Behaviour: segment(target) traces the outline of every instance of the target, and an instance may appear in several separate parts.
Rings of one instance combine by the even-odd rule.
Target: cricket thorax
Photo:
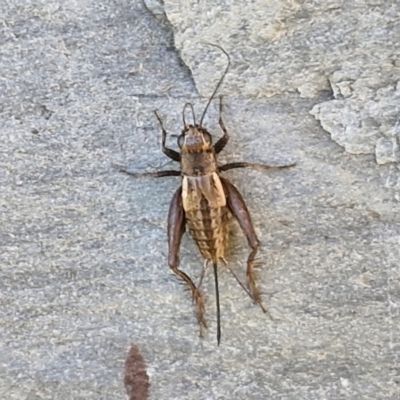
[[[181,150],[181,166],[183,175],[188,176],[204,176],[217,171],[217,167],[215,151],[212,145],[212,138],[210,134],[206,129],[199,125],[187,125],[178,139],[178,144]]]
[[[212,148],[207,151],[196,153],[181,153],[181,163],[182,173],[184,176],[199,177],[208,175],[212,174],[217,171],[217,164],[215,154]]]

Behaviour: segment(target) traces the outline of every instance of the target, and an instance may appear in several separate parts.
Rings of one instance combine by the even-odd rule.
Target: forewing
[[[226,197],[219,177],[217,173],[198,177],[191,177],[187,176],[183,177],[182,190],[183,207],[186,212],[191,211],[202,209],[201,203],[203,199],[206,199],[210,208],[215,208],[224,207],[226,204]]]

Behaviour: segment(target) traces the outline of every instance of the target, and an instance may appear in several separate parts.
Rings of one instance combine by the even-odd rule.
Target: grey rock
[[[399,145],[396,137],[391,139],[385,138],[380,138],[377,142],[375,150],[376,154],[376,160],[378,164],[382,164],[398,162],[400,161],[400,156]]]
[[[154,16],[159,22],[166,24],[168,23],[168,20],[165,13],[164,8],[164,2],[161,0],[146,0],[142,2],[146,7]]]
[[[331,134],[332,139],[345,148],[346,151],[353,154],[367,154],[374,153],[376,142],[380,138],[379,129],[371,125],[367,127],[361,125],[362,117],[360,114],[365,113],[365,110],[359,102],[355,101],[348,101],[344,106],[342,101],[338,100],[321,103],[317,105],[312,109],[311,114],[320,120],[322,127]]]
[[[132,343],[137,345],[147,364],[152,399],[249,399],[395,399],[399,397],[398,357],[400,328],[399,253],[400,231],[400,173],[394,165],[377,166],[373,155],[348,155],[336,144],[309,112],[317,99],[301,98],[296,90],[270,98],[243,97],[247,82],[236,68],[226,79],[223,118],[232,138],[219,162],[245,160],[280,165],[296,161],[296,168],[267,173],[251,170],[228,171],[225,175],[239,188],[248,204],[262,247],[258,280],[269,314],[264,316],[224,267],[220,269],[222,344],[217,348],[214,285],[209,273],[203,283],[209,332],[200,340],[191,297],[171,274],[167,264],[166,218],[171,197],[179,185],[179,178],[161,180],[135,179],[118,172],[122,166],[134,171],[179,168],[160,152],[161,131],[152,111],[157,109],[169,134],[168,145],[176,149],[176,136],[182,129],[182,107],[188,100],[194,104],[197,116],[205,107],[205,98],[198,95],[189,71],[175,53],[171,32],[153,18],[138,1],[73,2],[13,0],[1,3],[0,112],[0,399],[37,400],[126,400],[122,378],[125,358]],[[241,280],[245,280],[246,240],[235,223],[228,261]],[[203,263],[192,241],[185,235],[181,249],[181,266],[197,283]],[[210,67],[211,56],[216,61],[214,83],[202,82],[203,95],[209,95],[227,60],[212,48],[195,60]],[[220,137],[217,103],[213,102],[204,122],[215,138]],[[208,22],[217,23],[213,13],[230,22],[220,1],[213,9],[202,1],[189,4],[209,10]],[[379,92],[379,106],[368,108],[371,126],[394,91]],[[296,2],[280,11],[284,32],[294,9],[301,10]],[[259,14],[254,16],[266,38],[279,34],[279,27],[263,27]],[[315,2],[305,4],[307,11],[318,16],[322,7]],[[394,146],[385,153],[396,154],[394,130],[384,137]],[[242,51],[249,45],[252,54],[247,63],[258,55],[251,43],[241,42]],[[220,26],[208,40],[222,37],[227,30]],[[307,98],[315,89],[311,82],[301,90]],[[234,63],[241,61],[230,48]],[[333,8],[331,14],[342,12]]]
[[[368,2],[359,0],[349,3],[341,0],[304,2],[288,0],[278,2],[255,0],[246,3],[246,8],[241,1],[194,2],[185,2],[178,0],[164,0],[164,9],[174,31],[175,44],[180,51],[182,58],[192,71],[200,93],[204,95],[209,94],[213,85],[209,78],[210,60],[210,49],[204,46],[205,42],[219,43],[233,56],[234,62],[231,75],[226,84],[226,90],[230,93],[239,93],[250,97],[270,96],[275,94],[298,90],[302,85],[311,84],[317,79],[321,82],[319,90],[323,91],[327,89],[326,81],[347,62],[356,66],[380,65],[384,62],[396,61],[399,53],[399,27],[395,24],[400,8],[398,3],[380,1]]]
[[[174,33],[175,43],[183,60],[191,69],[199,94],[209,96],[227,61],[216,50],[207,46],[207,42],[220,44],[232,55],[233,64],[222,91],[231,95],[242,95],[252,98],[269,97],[279,94],[297,91],[301,97],[318,99],[330,90],[335,98],[314,107],[312,114],[320,121],[323,128],[329,132],[334,140],[352,154],[379,154],[378,163],[397,161],[389,147],[378,144],[378,140],[389,136],[399,115],[398,93],[394,90],[399,77],[400,27],[396,22],[400,13],[400,3],[382,0],[345,2],[341,0],[304,2],[291,0],[277,1],[254,0],[243,5],[243,1],[185,2],[178,0],[164,0],[164,8]]]
[[[378,165],[392,162],[398,162],[398,149],[399,132],[398,125],[400,114],[400,93],[398,84],[393,83],[396,78],[396,69],[391,63],[373,68],[352,65],[348,63],[342,69],[334,74],[331,81],[332,88],[336,99],[318,104],[310,112],[320,121],[323,128],[330,133],[333,139],[350,153],[355,154],[375,154]]]

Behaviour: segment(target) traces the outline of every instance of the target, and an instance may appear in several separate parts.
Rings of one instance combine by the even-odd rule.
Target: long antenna
[[[221,337],[221,333],[220,314],[220,309],[219,290],[218,280],[217,267],[217,263],[213,262],[214,275],[215,281],[216,300],[217,314],[217,336],[218,346],[220,345]]]
[[[229,54],[221,47],[218,45],[210,43],[207,43],[207,44],[218,48],[226,55],[228,59],[228,63],[226,68],[216,87],[209,100],[208,101],[200,120],[200,128],[202,125],[203,119],[211,102],[216,94],[224,79],[230,67],[231,61]]]
[[[185,104],[183,108],[182,115],[184,127],[186,128],[187,124],[186,126],[185,115],[185,111],[188,105],[190,107],[192,111],[193,125],[194,127],[195,125],[195,116],[194,109],[192,103],[189,103],[189,102]]]

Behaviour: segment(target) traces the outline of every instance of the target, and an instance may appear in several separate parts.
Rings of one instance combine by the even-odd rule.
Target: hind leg
[[[206,259],[205,259],[203,263],[203,266],[199,281],[198,286],[199,290],[201,286],[205,275],[205,273],[208,267],[208,264],[210,260]]]
[[[221,178],[227,197],[228,207],[239,223],[240,226],[246,236],[248,243],[252,250],[249,255],[247,261],[246,280],[249,291],[254,302],[258,304],[265,314],[266,310],[262,303],[260,294],[255,282],[255,276],[254,269],[256,265],[255,259],[259,249],[259,241],[255,232],[248,209],[241,195],[234,185],[231,184],[228,180]]]
[[[179,188],[174,195],[171,201],[168,219],[168,234],[169,254],[168,259],[169,265],[173,272],[185,282],[191,290],[192,296],[196,304],[196,311],[198,322],[200,326],[200,336],[203,336],[203,328],[207,329],[207,325],[204,316],[204,302],[200,292],[189,276],[178,268],[179,262],[179,250],[182,236],[185,230],[185,216],[182,201],[182,188]]]

